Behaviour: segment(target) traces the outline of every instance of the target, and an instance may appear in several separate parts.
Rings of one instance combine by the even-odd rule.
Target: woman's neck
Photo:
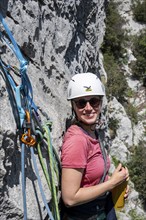
[[[95,131],[96,125],[87,125],[83,123],[80,122],[79,125],[81,128],[85,130],[88,134],[89,135],[93,138],[96,139],[96,136]]]

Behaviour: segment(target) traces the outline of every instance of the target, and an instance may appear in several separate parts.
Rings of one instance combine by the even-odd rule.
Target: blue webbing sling
[[[13,67],[8,65],[4,63],[0,57],[0,72],[6,84],[7,89],[10,99],[10,101],[14,115],[15,123],[16,121],[17,128],[22,133],[25,128],[24,124],[26,116],[26,110],[28,111],[30,116],[32,115],[32,111],[34,111],[38,116],[37,110],[38,110],[36,106],[33,101],[33,93],[31,84],[29,79],[27,75],[27,67],[28,63],[24,58],[6,23],[1,13],[0,16],[0,21],[2,24],[8,36],[9,40],[0,32],[0,40],[10,48],[15,55],[19,61],[20,65],[19,73],[21,78],[21,84],[19,85],[16,84],[13,78],[9,72]],[[25,143],[21,142],[21,161],[22,183],[23,204],[24,214],[24,220],[27,220],[27,214],[26,193],[26,187],[25,166],[25,147],[27,146]],[[47,211],[48,215],[51,220],[55,220],[51,212],[46,199],[41,182],[41,178],[40,178],[35,158],[33,146],[30,145],[30,150],[35,172],[37,177],[38,183],[43,201]]]

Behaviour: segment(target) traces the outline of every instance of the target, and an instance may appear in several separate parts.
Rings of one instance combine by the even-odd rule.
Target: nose
[[[92,107],[89,102],[88,100],[85,107],[85,110],[91,110],[92,108]]]

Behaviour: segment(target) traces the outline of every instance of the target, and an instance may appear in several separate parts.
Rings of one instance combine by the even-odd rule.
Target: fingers
[[[122,164],[120,162],[118,166],[116,169],[118,171],[124,171],[125,173],[125,178],[128,182],[129,178],[129,172],[127,167],[122,166]]]
[[[129,194],[129,189],[130,189],[129,185],[127,185],[124,197],[124,199],[128,199],[127,198]]]
[[[122,166],[122,165],[120,162],[117,168],[116,167],[116,172],[119,173],[120,177],[121,175],[123,182],[124,180],[128,181],[129,179],[129,172],[127,167]]]
[[[116,169],[118,171],[120,171],[122,168],[122,164],[120,162]]]
[[[129,172],[127,167],[125,167],[125,173],[126,171],[125,178],[127,182],[129,179]]]

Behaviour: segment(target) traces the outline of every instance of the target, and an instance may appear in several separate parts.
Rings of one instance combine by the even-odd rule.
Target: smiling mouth
[[[88,113],[87,112],[82,114],[87,115],[93,115],[97,112],[92,112]]]
[[[95,113],[88,113],[90,114],[86,113],[82,115],[89,116],[94,116]]]

